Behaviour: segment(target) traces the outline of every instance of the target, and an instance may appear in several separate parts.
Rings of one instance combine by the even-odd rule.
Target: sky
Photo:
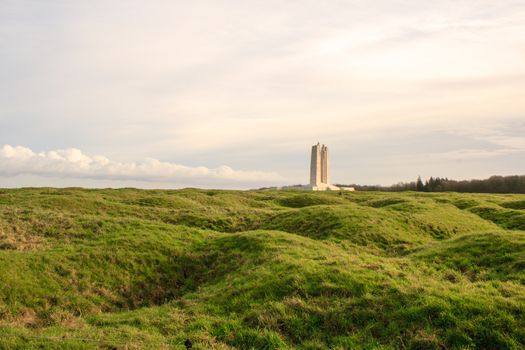
[[[334,183],[389,184],[434,176],[462,179],[483,178],[493,175],[525,174],[525,1],[505,0],[403,0],[266,0],[154,1],[119,0],[59,1],[0,0],[0,187],[51,186],[176,188],[180,187],[241,188],[308,183],[310,146],[320,141],[330,148],[331,176]]]

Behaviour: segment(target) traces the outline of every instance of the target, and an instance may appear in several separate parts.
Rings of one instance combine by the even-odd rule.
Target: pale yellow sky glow
[[[67,176],[67,184],[119,186],[119,180],[135,179],[137,186],[171,186],[246,187],[307,182],[308,147],[319,140],[332,146],[333,179],[337,182],[371,184],[413,180],[417,175],[469,178],[525,173],[525,2],[521,1],[303,1],[107,1],[0,1],[0,145],[22,146],[36,153],[58,150],[80,149],[91,157],[100,153],[117,164],[143,164],[151,157],[172,166],[207,169],[214,177],[192,178],[191,172],[174,174],[173,180],[151,174],[151,179],[142,177],[92,175],[25,168],[12,160],[9,170],[0,175],[0,186],[18,186],[33,181],[57,186]],[[219,176],[222,165],[245,177]]]

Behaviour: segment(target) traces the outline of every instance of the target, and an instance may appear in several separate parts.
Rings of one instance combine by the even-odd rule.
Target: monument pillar
[[[321,153],[321,182],[324,184],[328,184],[328,157],[328,150],[327,146],[323,145],[322,144]]]
[[[312,146],[311,158],[310,173],[310,189],[315,190],[338,190],[339,188],[330,184],[329,162],[328,147],[319,143],[316,145]]]
[[[312,146],[311,158],[310,181],[310,185],[312,186],[316,186],[316,187],[320,185],[322,181],[321,176],[321,163],[322,159],[321,154],[320,145],[319,143],[316,145]]]

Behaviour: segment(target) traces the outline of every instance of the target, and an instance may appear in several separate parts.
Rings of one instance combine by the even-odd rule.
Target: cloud
[[[29,174],[42,176],[93,179],[134,180],[153,182],[202,183],[273,183],[282,182],[283,178],[276,173],[270,172],[235,170],[227,166],[221,166],[216,168],[198,167],[191,167],[168,162],[163,162],[156,159],[147,159],[141,162],[119,162],[113,161],[103,156],[89,156],[74,148],[62,150],[57,150],[37,153],[26,147],[5,145],[0,150],[0,176],[14,176],[24,174]]]

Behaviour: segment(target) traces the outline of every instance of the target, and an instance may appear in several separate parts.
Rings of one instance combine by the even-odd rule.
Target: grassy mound
[[[223,191],[189,190],[171,191],[51,189],[0,190],[0,348],[89,349],[101,348],[144,349],[183,348],[184,339],[191,339],[196,349],[516,349],[525,348],[525,235],[518,223],[522,211],[507,204],[525,200],[521,196],[399,193],[304,193],[292,191]]]
[[[333,239],[338,241],[345,240],[363,245],[376,246],[384,248],[394,248],[398,246],[408,245],[412,242],[419,242],[426,237],[419,237],[417,233],[408,237],[409,227],[405,222],[394,213],[366,208],[351,203],[335,207],[327,206],[318,206],[280,212],[268,220],[262,227],[266,229],[279,230],[297,234],[314,239]]]

